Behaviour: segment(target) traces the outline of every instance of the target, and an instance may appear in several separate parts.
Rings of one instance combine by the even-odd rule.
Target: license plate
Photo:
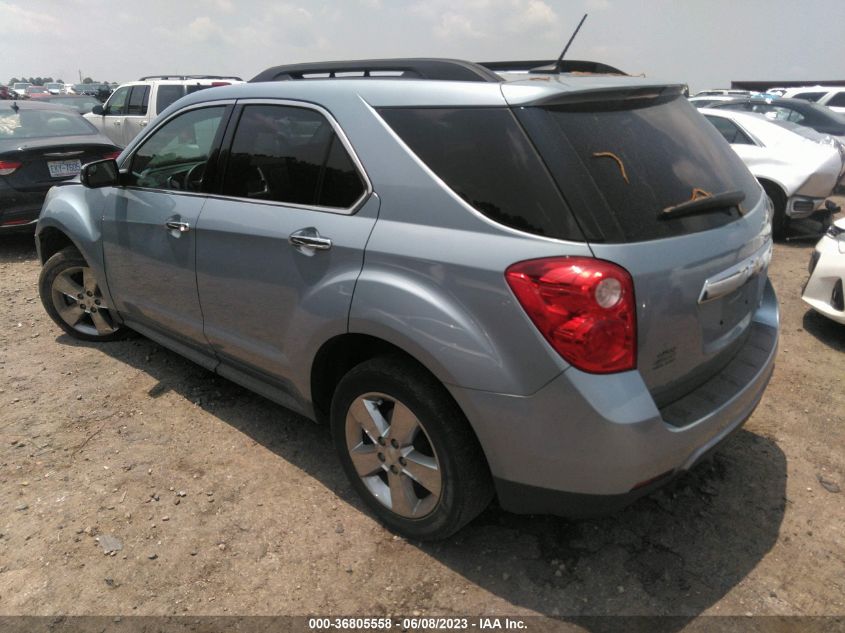
[[[77,159],[72,160],[56,161],[47,161],[50,176],[54,178],[75,176],[79,174],[81,170],[81,162]]]

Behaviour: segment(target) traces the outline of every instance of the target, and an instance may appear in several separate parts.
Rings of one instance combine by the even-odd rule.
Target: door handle
[[[147,125],[147,121],[141,121],[140,123],[139,121],[139,126],[142,127],[148,126]]]
[[[121,126],[121,122],[119,121],[115,121],[113,124],[116,126]]]
[[[318,250],[328,250],[332,247],[332,243],[331,239],[319,235],[318,231],[313,226],[296,231],[289,236],[289,243],[293,246],[299,249],[304,248]]]
[[[190,225],[188,222],[184,222],[176,220],[167,220],[165,223],[166,228],[170,230],[175,230],[181,233],[187,233],[190,229]]]

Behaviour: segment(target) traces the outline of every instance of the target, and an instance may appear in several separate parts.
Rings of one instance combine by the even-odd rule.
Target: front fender
[[[106,189],[89,189],[76,182],[68,185],[54,187],[47,193],[36,228],[36,243],[42,264],[52,255],[44,250],[52,232],[56,231],[64,236],[77,248],[96,275],[101,292],[108,305],[115,305],[109,291],[101,241],[101,228]]]

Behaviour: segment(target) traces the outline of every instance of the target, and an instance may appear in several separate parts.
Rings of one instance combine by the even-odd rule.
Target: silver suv
[[[627,76],[532,72],[498,74],[481,65],[448,60],[384,60],[272,68],[246,84],[203,90],[175,102],[115,160],[87,164],[77,184],[51,190],[37,227],[41,298],[48,313],[66,333],[86,341],[113,341],[133,329],[217,373],[314,420],[328,420],[341,464],[364,501],[389,528],[417,539],[443,538],[473,519],[496,494],[502,507],[515,512],[584,516],[619,508],[688,469],[750,416],[771,377],[778,337],[778,306],[766,273],[771,254],[771,208],[760,187],[717,131],[683,98],[680,87]]]

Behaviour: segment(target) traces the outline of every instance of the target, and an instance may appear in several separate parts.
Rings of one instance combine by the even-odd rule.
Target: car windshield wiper
[[[735,207],[743,214],[739,206],[746,196],[743,191],[736,190],[714,194],[701,194],[688,201],[663,209],[658,216],[661,219],[669,219],[682,216],[710,211],[711,210]]]

